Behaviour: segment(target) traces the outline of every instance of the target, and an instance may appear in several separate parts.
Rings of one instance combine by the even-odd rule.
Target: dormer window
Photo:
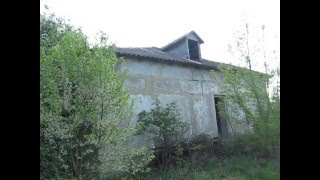
[[[193,60],[199,60],[200,58],[199,46],[198,41],[196,41],[188,39],[187,42],[188,40],[188,44],[190,59]]]
[[[161,48],[161,50],[175,56],[180,58],[192,60],[197,61],[201,61],[201,55],[200,44],[204,43],[202,39],[193,31],[190,32],[172,42]]]

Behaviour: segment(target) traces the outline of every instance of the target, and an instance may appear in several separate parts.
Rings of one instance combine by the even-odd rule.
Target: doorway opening
[[[225,119],[221,116],[220,107],[218,106],[223,105],[223,97],[219,96],[215,97],[214,97],[216,113],[216,120],[218,129],[218,133],[219,137],[228,137],[228,132],[227,123]]]

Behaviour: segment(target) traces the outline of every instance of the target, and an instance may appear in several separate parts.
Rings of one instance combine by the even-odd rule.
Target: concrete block
[[[185,81],[180,81],[181,85],[181,92],[184,93],[197,94],[201,94],[202,92],[201,82],[199,81],[193,81],[183,80]]]
[[[192,80],[192,70],[188,68],[183,67],[176,65],[171,65],[163,64],[161,70],[161,77],[168,78],[188,79]]]
[[[131,123],[135,124],[137,122],[138,116],[137,116],[141,111],[145,110],[147,111],[151,109],[152,107],[153,102],[154,102],[151,96],[149,95],[137,94],[139,95],[131,95],[131,97],[130,101],[133,100],[133,107],[134,115],[131,121]]]
[[[202,134],[206,134],[211,136],[212,137],[216,137],[218,134],[217,130],[216,121],[215,117],[210,116],[210,112],[208,111],[214,111],[214,108],[210,107],[207,102],[206,98],[202,97],[198,97],[200,98],[194,98],[193,109],[195,116],[196,123],[196,127],[192,127],[195,128],[196,128],[196,134],[193,134],[193,136],[196,136]]]
[[[202,82],[203,94],[219,94],[218,91],[219,90],[217,84],[216,84],[212,82]]]
[[[175,80],[154,80],[153,83],[153,91],[156,92],[166,92],[179,93],[181,90],[181,85],[179,81]]]
[[[143,79],[132,77],[128,76],[126,80],[126,87],[131,91],[143,91],[145,88],[145,80]]]
[[[213,80],[212,75],[211,75],[209,70],[207,70],[195,69],[193,72],[193,80],[200,80],[211,81]]]
[[[157,63],[151,61],[145,60],[127,59],[126,61],[121,64],[120,68],[121,72],[128,70],[128,74],[131,75],[139,75],[154,76],[159,77],[160,75],[160,69],[163,64]]]

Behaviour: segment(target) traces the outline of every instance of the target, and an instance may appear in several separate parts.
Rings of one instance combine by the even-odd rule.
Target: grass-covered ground
[[[167,180],[205,180],[209,179],[226,180],[275,180],[280,179],[280,168],[279,161],[273,160],[268,160],[258,159],[251,156],[242,156],[230,158],[217,162],[210,160],[196,163],[192,165],[191,163],[165,169],[155,169],[147,174],[134,177],[128,177],[124,179],[144,179]]]

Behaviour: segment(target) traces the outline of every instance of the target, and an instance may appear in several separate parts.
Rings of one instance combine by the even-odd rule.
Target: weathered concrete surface
[[[216,83],[212,82],[208,81],[210,82],[202,82],[202,89],[204,94],[213,94],[213,95],[215,94],[220,95],[220,90]]]
[[[148,111],[149,110],[152,108],[153,100],[151,96],[149,95],[137,94],[139,95],[131,95],[131,100],[133,100],[133,107],[134,115],[135,115],[131,121],[131,123],[136,123],[137,121],[137,114],[144,110]]]
[[[188,68],[183,67],[183,66],[170,65],[160,64],[162,65],[158,64],[155,66],[162,66],[162,68],[160,68],[161,73],[161,77],[166,78],[171,78],[188,79],[192,79],[192,71]]]
[[[132,91],[143,91],[145,88],[145,79],[138,79],[140,78],[131,77],[129,76],[126,80],[126,84],[127,88],[131,90]]]
[[[135,123],[137,119],[137,114],[143,110],[150,110],[155,99],[158,98],[163,105],[177,100],[177,105],[181,110],[181,114],[184,121],[189,123],[191,127],[188,137],[193,137],[203,133],[213,137],[218,137],[218,132],[214,99],[214,95],[220,95],[219,88],[211,77],[209,70],[200,69],[173,64],[158,63],[153,61],[132,59],[128,59],[121,64],[120,70],[123,71],[127,70],[128,74],[128,78],[126,84],[132,95],[132,99],[135,101],[134,108],[135,117],[133,118],[132,123]]]
[[[209,71],[210,70],[196,69],[198,70],[194,70],[193,73],[193,79],[195,80],[199,80],[212,81],[212,76]]]
[[[182,87],[181,89],[182,93],[193,94],[200,94],[201,96],[202,92],[201,82],[197,81],[189,80],[185,81],[181,81],[181,85]]]
[[[155,92],[159,92],[176,93],[180,93],[181,91],[181,85],[180,81],[171,81],[168,79],[163,79],[161,80],[157,79],[153,81],[153,89],[151,89]]]
[[[210,137],[215,137],[218,135],[217,128],[215,121],[216,119],[215,115],[210,114],[210,111],[214,111],[214,106],[210,106],[211,104],[211,102],[205,97],[198,97],[193,99],[193,103],[194,117],[195,120],[193,126],[194,124],[194,129],[193,133],[197,135],[202,134],[206,134],[212,136]]]

